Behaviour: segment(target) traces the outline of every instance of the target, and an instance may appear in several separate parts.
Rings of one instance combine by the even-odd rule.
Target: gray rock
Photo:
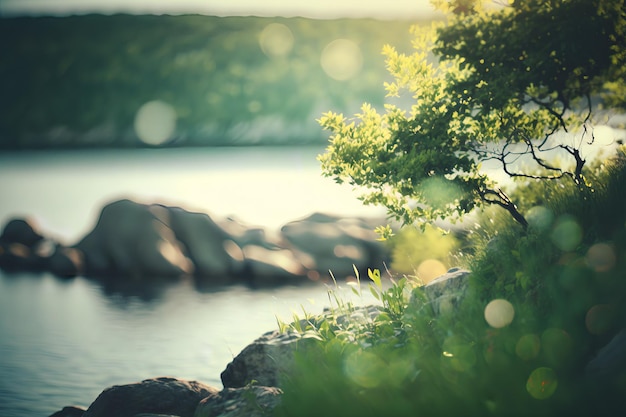
[[[0,235],[0,268],[9,271],[22,271],[37,272],[43,270],[45,266],[46,257],[40,253],[39,247],[44,240],[43,236],[37,231],[34,222],[29,219],[16,218],[8,221]]]
[[[284,249],[269,249],[263,246],[253,245],[246,245],[242,250],[246,266],[246,270],[250,275],[249,281],[253,286],[258,287],[272,286],[284,284],[294,284],[300,279],[306,276],[306,271],[302,264],[292,251]]]
[[[19,243],[0,244],[0,268],[10,272],[31,271],[39,271],[43,268],[44,260],[39,256],[30,248],[23,244]]]
[[[294,334],[272,331],[264,334],[242,350],[225,369],[221,374],[221,379],[225,388],[241,388],[253,382],[262,386],[281,386],[282,375],[292,369],[294,361],[294,352],[298,343],[303,340]]]
[[[120,200],[107,205],[103,209],[95,228],[75,246],[85,254],[85,268],[87,274],[98,276],[120,276],[138,279],[149,277],[171,278],[193,273],[193,266],[185,255],[168,222],[166,209],[161,206],[150,206],[136,203],[129,200]]]
[[[608,344],[598,351],[598,353],[587,365],[585,369],[586,377],[598,381],[607,381],[616,377],[621,374],[626,374],[626,329],[621,329],[611,340]]]
[[[6,224],[0,237],[0,242],[7,243],[18,243],[32,249],[37,243],[43,239],[43,236],[38,232],[34,221],[30,219],[17,218],[11,220]]]
[[[264,334],[242,350],[227,366],[220,376],[225,388],[241,388],[253,383],[262,386],[270,386],[281,387],[283,376],[289,374],[293,368],[296,349],[304,348],[308,343],[315,343],[315,339],[304,337],[294,332],[288,332],[282,333],[276,330]],[[371,306],[358,307],[351,311],[337,317],[335,329],[356,322],[372,322],[381,312],[381,306],[369,305]],[[309,323],[305,320],[300,320],[300,327],[304,329]],[[321,317],[312,319],[315,326],[315,320],[322,320],[324,315],[331,314],[326,310]]]
[[[192,417],[200,401],[211,394],[216,394],[218,390],[201,382],[180,380],[173,378],[160,377],[162,378],[149,379],[136,383],[111,387],[103,391],[82,416],[85,417],[133,417],[138,414],[145,413],[172,415],[182,417]]]
[[[422,290],[426,297],[426,301],[431,307],[435,316],[454,312],[463,299],[467,295],[469,271],[457,268],[452,268],[445,274],[436,278],[423,287]]]
[[[50,417],[82,417],[85,411],[86,411],[84,408],[75,406],[69,406],[65,407],[61,410],[49,416]]]
[[[180,208],[169,208],[171,226],[177,240],[181,242],[187,256],[193,263],[195,267],[195,277],[210,278],[212,282],[220,281],[224,283],[233,272],[233,259],[229,254],[224,244],[225,240],[229,237],[219,225],[207,214],[189,212]]]
[[[280,404],[282,391],[275,387],[269,387],[252,385],[242,388],[226,388],[222,391],[218,393],[210,395],[199,403],[199,404],[193,417],[258,417],[271,416],[274,409]]]
[[[84,269],[84,255],[80,250],[73,248],[57,247],[53,254],[47,259],[47,270],[59,277],[70,278],[81,274]]]
[[[358,218],[342,218],[319,213],[316,213],[304,219],[288,223],[281,228],[282,235],[301,262],[307,269],[315,271],[326,276],[330,270],[337,279],[354,276],[354,266],[364,275],[368,268],[381,268],[388,256],[386,249],[378,240],[378,236],[374,231],[375,225]]]

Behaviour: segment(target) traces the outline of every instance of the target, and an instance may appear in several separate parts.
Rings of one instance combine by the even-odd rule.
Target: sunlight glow
[[[136,133],[140,140],[145,143],[151,145],[160,145],[171,139],[176,127],[176,122],[177,116],[176,112],[172,106],[160,100],[153,100],[142,105],[137,112],[134,125]]]
[[[363,59],[361,51],[358,45],[354,42],[348,39],[336,39],[328,44],[322,52],[320,62],[323,69],[329,77],[339,81],[345,81],[355,76],[361,70],[363,63]]]
[[[550,368],[542,367],[534,370],[530,375],[527,381],[526,389],[531,396],[536,399],[546,399],[551,397],[557,389],[558,383],[556,373]]]
[[[60,14],[83,13],[130,13],[181,14],[196,13],[222,16],[237,15],[282,16],[302,16],[316,18],[360,17],[393,18],[405,19],[433,15],[434,9],[428,0],[393,0],[364,2],[357,0],[318,0],[314,2],[286,2],[282,0],[231,0],[222,2],[201,0],[69,0],[1,0],[0,5],[0,13],[47,13]]]
[[[467,372],[475,365],[477,358],[475,353],[471,345],[461,338],[457,336],[450,336],[443,342],[442,349],[443,349],[442,354],[443,363],[448,366],[453,370],[457,372]]]
[[[561,367],[568,363],[572,359],[573,347],[573,342],[569,334],[564,330],[557,328],[549,328],[542,333],[541,340],[543,359],[552,366],[557,367]]]
[[[539,336],[535,334],[526,334],[521,337],[518,341],[516,345],[515,350],[517,356],[526,361],[531,360],[537,357],[540,351],[541,346],[541,342]]]
[[[259,44],[264,54],[270,57],[279,57],[288,55],[292,50],[294,43],[294,38],[292,32],[286,25],[278,23],[271,23],[265,27],[259,36]]]
[[[357,350],[347,357],[344,364],[344,373],[357,384],[365,388],[374,388],[380,384],[381,380],[380,375],[385,370],[386,366],[378,356],[372,353],[362,350]]]
[[[590,308],[587,313],[585,318],[585,322],[588,332],[594,335],[600,335],[605,334],[610,331],[613,326],[615,315],[614,309],[609,304],[599,304]]]
[[[440,261],[435,259],[427,259],[420,263],[417,269],[417,275],[423,285],[427,284],[436,278],[446,273],[447,269],[444,264]]]
[[[597,243],[588,249],[585,260],[588,266],[597,272],[606,272],[610,270],[615,266],[616,260],[616,255],[612,246],[606,243]]]
[[[530,226],[539,230],[545,230],[550,227],[554,219],[554,215],[551,210],[543,206],[534,206],[526,213],[526,218]]]
[[[579,245],[582,239],[582,229],[573,217],[567,216],[561,216],[557,221],[552,232],[551,238],[554,244],[563,251],[572,251]]]
[[[514,320],[515,310],[513,306],[509,301],[502,299],[495,299],[488,303],[484,311],[484,315],[485,319],[490,326],[496,328],[502,328],[507,326]]]

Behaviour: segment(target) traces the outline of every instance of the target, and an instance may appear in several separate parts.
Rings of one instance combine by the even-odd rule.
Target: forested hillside
[[[0,147],[6,149],[52,147],[129,147],[146,145],[137,133],[138,113],[144,104],[156,101],[169,111],[171,133],[163,135],[158,142],[161,146],[322,143],[327,136],[314,121],[326,110],[355,113],[364,100],[381,107],[385,96],[382,81],[388,77],[381,49],[386,42],[405,52],[411,51],[409,28],[417,22],[364,20],[323,20],[244,17],[174,16],[88,15],[84,16],[0,19]]]

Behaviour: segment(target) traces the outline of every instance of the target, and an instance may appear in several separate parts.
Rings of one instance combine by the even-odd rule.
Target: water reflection
[[[4,417],[39,417],[47,415],[69,404],[87,405],[106,387],[159,376],[173,376],[186,379],[195,379],[221,388],[219,375],[236,354],[262,333],[275,329],[277,317],[284,321],[303,309],[318,315],[328,303],[327,288],[322,284],[304,286],[254,290],[241,286],[199,288],[187,281],[173,283],[157,282],[149,286],[118,282],[102,284],[79,277],[71,280],[58,279],[48,274],[37,275],[0,273],[0,415]]]

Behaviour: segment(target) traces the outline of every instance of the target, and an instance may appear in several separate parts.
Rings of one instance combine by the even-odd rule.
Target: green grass
[[[424,291],[409,278],[398,279],[388,289],[379,282],[377,273],[372,270],[369,284],[362,284],[354,291],[360,295],[366,286],[380,302],[380,315],[362,320],[344,320],[346,314],[355,311],[354,306],[329,293],[333,305],[323,317],[308,317],[303,328],[294,330],[315,335],[316,342],[299,349],[295,371],[285,376],[283,404],[274,414],[278,416],[510,416],[613,415],[611,408],[626,388],[626,372],[596,382],[585,378],[584,367],[625,323],[626,269],[626,164],[623,155],[586,173],[592,188],[583,193],[568,184],[532,183],[520,187],[516,193],[522,202],[519,207],[529,216],[530,226],[526,231],[499,212],[486,212],[467,238],[474,250],[468,265],[472,271],[469,293],[457,311],[436,318],[425,303]],[[485,307],[495,299],[506,299],[516,313],[511,323],[499,328],[492,327],[485,321]],[[602,402],[594,402],[603,393]]]

